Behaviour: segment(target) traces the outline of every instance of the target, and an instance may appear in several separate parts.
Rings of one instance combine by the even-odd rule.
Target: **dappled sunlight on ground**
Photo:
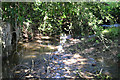
[[[91,47],[88,49],[83,50],[83,53],[90,53],[94,51],[96,49],[93,47]]]
[[[82,58],[83,57],[78,54],[74,54],[76,55],[70,55],[72,56],[70,59],[64,60],[63,59],[63,63],[67,65],[76,64],[86,64],[86,62],[83,62],[87,60],[88,59]],[[65,57],[65,56],[64,55],[64,57]],[[66,57],[67,57],[67,56],[66,55]]]
[[[89,79],[93,79],[94,77],[93,78],[93,73],[87,72],[80,72],[79,74],[81,78]]]
[[[34,55],[28,55],[23,58],[36,58],[38,56]]]
[[[56,39],[47,36],[42,36],[44,37],[39,37],[39,39],[35,39],[34,41],[26,43],[20,43],[24,49],[24,53],[22,57],[23,61],[20,63],[22,63],[29,66],[29,70],[28,68],[23,70],[22,68],[18,70],[16,70],[15,75],[18,74],[23,73],[23,78],[44,78],[84,78],[89,79],[94,78],[97,74],[96,72],[104,72],[104,74],[109,74],[110,76],[110,72],[104,69],[108,68],[111,65],[107,66],[106,66],[105,62],[105,58],[107,54],[101,55],[101,48],[99,47],[93,46],[93,44],[90,44],[86,43],[86,39],[82,40],[78,39],[70,38],[66,40],[64,39],[60,42],[59,46],[58,44],[57,46],[55,42],[59,43]],[[56,41],[52,41],[52,39],[53,39]],[[94,52],[94,56],[93,54]],[[24,65],[23,67],[25,67]],[[42,40],[43,39],[45,40]],[[97,57],[98,56],[100,57]],[[102,71],[101,70],[102,68]],[[24,75],[25,74],[27,75]]]
[[[47,39],[49,40],[44,41],[46,40],[40,40],[42,39],[32,41],[32,42],[22,44],[22,46],[26,48],[26,49],[37,50],[41,48],[48,48],[48,50],[55,50],[59,47],[52,44],[51,45],[51,41],[49,39],[50,37],[45,38],[47,37],[42,37]],[[21,43],[21,42],[20,41],[20,43]],[[44,44],[43,45],[43,43],[44,43]],[[45,43],[46,43],[46,44],[45,45]]]
[[[45,36],[41,36],[41,39],[51,39],[53,37]]]
[[[92,66],[93,63],[91,63],[95,61],[90,62],[92,61],[88,58],[84,58],[79,54],[74,54],[66,53],[68,54],[64,53],[55,53],[51,58],[51,60],[49,64],[51,65],[48,65],[52,68],[50,68],[50,72],[55,73],[57,74],[52,75],[54,79],[55,78],[76,78],[76,75],[80,69],[90,67],[88,66]],[[89,75],[87,75],[83,72],[84,73],[80,72],[83,73],[80,75],[85,76],[82,78],[92,78],[88,76],[90,75],[90,73],[88,70]],[[92,72],[91,74],[93,74]]]
[[[69,47],[78,43],[83,42],[81,40],[77,39],[69,38],[71,39],[67,39],[69,40],[69,44],[65,43],[64,47]]]

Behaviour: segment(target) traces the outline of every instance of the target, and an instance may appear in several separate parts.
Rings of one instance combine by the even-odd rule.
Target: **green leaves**
[[[97,39],[96,42],[97,43],[99,44],[99,41]]]
[[[118,8],[120,4],[116,3],[105,3],[89,2],[91,3],[85,2],[81,2],[77,3],[71,2],[73,3],[67,2],[68,3],[60,2],[55,3],[53,2],[37,2],[33,3],[3,3],[3,18],[4,20],[8,20],[10,21],[12,17],[14,20],[15,16],[13,15],[17,15],[17,20],[20,24],[21,23],[24,21],[30,22],[33,24],[38,24],[40,28],[38,29],[44,32],[45,31],[49,33],[53,32],[54,35],[54,32],[65,32],[70,31],[74,34],[79,34],[83,35],[89,34],[91,30],[99,30],[98,25],[102,24],[106,22],[110,22],[111,23],[115,22],[115,20],[113,14],[111,14],[111,12],[115,12],[116,14],[120,13],[119,12]],[[117,11],[113,11],[114,8]],[[113,6],[112,8],[112,4],[114,4]],[[115,16],[117,17],[119,16]],[[27,21],[28,20],[30,21]]]

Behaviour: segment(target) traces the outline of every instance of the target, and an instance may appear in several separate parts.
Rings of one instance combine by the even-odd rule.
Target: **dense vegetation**
[[[17,31],[17,28],[21,30],[22,33],[28,33],[26,34],[30,37],[32,37],[34,32],[34,30],[38,29],[39,30],[41,34],[50,36],[59,35],[62,33],[74,35],[72,36],[83,36],[92,35],[94,34],[98,36],[99,40],[103,42],[105,43],[106,42],[105,38],[110,39],[118,38],[120,31],[119,27],[109,28],[101,26],[103,24],[111,24],[120,23],[120,14],[119,16],[120,10],[120,2],[79,2],[65,2],[67,3],[61,2],[36,2],[32,3],[2,3],[2,13],[3,11],[2,19],[3,21],[11,23],[13,32]],[[24,24],[28,25],[25,28]],[[12,35],[15,36],[15,34]],[[98,41],[98,40],[96,41],[97,43]]]
[[[2,3],[2,13],[3,11],[2,19],[3,21],[11,23],[13,32],[14,30],[15,32],[17,27],[18,28],[23,32],[24,32],[26,27],[27,31],[27,34],[28,32],[31,37],[33,35],[31,35],[34,31],[34,29],[39,29],[40,33],[41,33],[44,35],[54,36],[55,35],[60,35],[60,33],[64,33],[69,34],[76,36],[83,36],[96,34],[102,42],[107,36],[107,39],[111,39],[118,38],[120,31],[119,27],[115,28],[111,28],[101,27],[102,24],[111,24],[120,23],[120,14],[119,16],[120,10],[120,2],[100,2],[102,3],[94,2],[71,2],[73,3],[68,2],[64,3],[65,2],[35,2],[33,3]],[[24,28],[23,23],[28,23],[32,25],[30,26],[25,27]]]
[[[64,3],[60,2],[56,3],[52,2],[37,2],[33,3],[2,3],[3,13],[2,18],[3,16],[3,20],[9,22],[14,26],[16,21],[18,26],[23,24],[23,22],[27,22],[31,23],[37,28],[41,31],[41,33],[48,35],[53,35],[62,33],[66,33],[83,35],[90,34],[95,34],[92,32],[99,29],[101,24],[113,24],[117,22],[118,24],[120,16],[119,15],[120,11],[119,9],[120,5],[119,1],[118,3],[108,2],[110,3],[101,2],[103,3],[91,2],[87,2],[75,3],[76,2],[69,3],[71,2]]]
[[[22,37],[26,32],[28,35],[28,37],[32,37],[34,33],[34,30],[39,30],[39,32],[43,35],[52,36],[59,35],[62,33],[66,34],[70,34],[75,37],[80,36],[78,37],[94,35],[98,37],[93,39],[89,41],[94,41],[97,43],[98,43],[102,42],[106,48],[107,49],[109,49],[109,45],[106,45],[113,42],[114,41],[117,43],[119,39],[118,40],[120,33],[120,27],[105,27],[101,26],[104,24],[108,24],[110,25],[118,23],[119,25],[120,21],[120,14],[119,16],[120,10],[120,2],[65,2],[43,2],[25,3],[9,3],[5,2],[7,3],[2,3],[2,19],[4,22],[8,22],[10,23],[12,27],[12,31],[17,33],[17,29],[20,29],[22,34]],[[120,58],[120,52],[118,55],[118,58]],[[24,25],[26,24],[27,26],[25,27]],[[13,36],[15,36],[14,33]]]

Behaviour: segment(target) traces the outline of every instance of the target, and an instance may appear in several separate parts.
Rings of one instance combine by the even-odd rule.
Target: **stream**
[[[111,25],[102,25],[100,26],[107,27],[120,27],[120,24],[115,24]]]
[[[118,65],[115,58],[115,60],[112,59],[114,59],[112,55],[112,58],[109,53],[108,55],[109,51],[105,51],[103,55],[100,50],[105,48],[101,45],[97,45],[100,47],[95,46],[91,46],[94,44],[92,43],[88,44],[86,43],[86,39],[75,39],[70,36],[72,35],[62,35],[61,34],[60,39],[56,37],[42,36],[40,39],[38,35],[33,41],[24,43],[23,42],[19,42],[17,48],[17,50],[11,55],[6,58],[3,58],[3,64],[2,68],[3,72],[3,78],[13,78],[28,79],[33,78],[37,79],[44,78],[85,78],[89,79],[94,77],[95,76],[99,73],[104,73],[102,74],[108,75],[114,78],[119,78],[120,74],[119,73]],[[113,52],[116,53],[115,50],[117,49],[113,49]]]

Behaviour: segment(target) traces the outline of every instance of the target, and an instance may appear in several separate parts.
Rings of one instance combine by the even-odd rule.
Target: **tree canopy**
[[[25,3],[17,3],[19,2],[14,3],[10,3],[4,2],[6,3],[2,3],[2,9],[3,11],[2,20],[5,21],[9,22],[14,25],[15,19],[17,20],[17,23],[22,25],[24,23],[22,22],[27,22],[31,23],[37,27],[40,31],[42,34],[52,35],[56,34],[65,33],[78,34],[82,35],[87,34],[94,34],[90,31],[97,29],[98,29],[99,25],[104,24],[110,24],[119,23],[119,21],[120,15],[119,17],[120,9],[120,2],[82,2],[43,2]]]

